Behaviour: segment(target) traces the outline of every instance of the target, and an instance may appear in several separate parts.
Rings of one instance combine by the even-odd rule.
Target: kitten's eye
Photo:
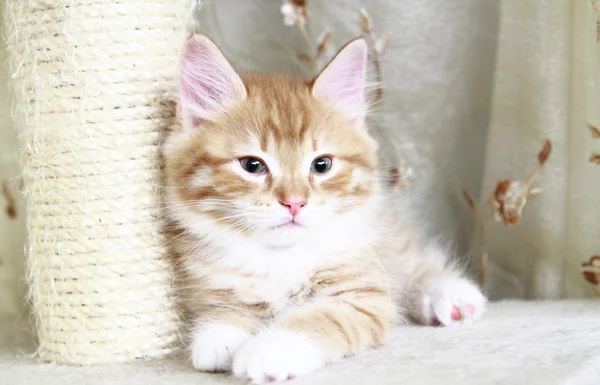
[[[267,168],[265,164],[259,159],[251,157],[240,158],[240,164],[245,171],[252,174],[262,174],[266,172]]]
[[[324,156],[322,157],[317,158],[312,162],[311,167],[311,171],[314,173],[320,174],[324,174],[328,172],[331,168],[332,166],[332,158],[328,156]]]

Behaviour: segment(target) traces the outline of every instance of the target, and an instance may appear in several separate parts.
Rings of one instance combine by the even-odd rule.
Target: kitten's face
[[[360,101],[350,100],[347,106],[333,104],[328,98],[329,92],[318,87],[331,87],[332,78],[321,84],[322,75],[312,84],[273,75],[247,77],[243,83],[222,61],[213,68],[229,71],[214,84],[204,85],[216,76],[200,79],[202,84],[194,83],[199,77],[192,77],[185,89],[185,60],[197,60],[198,52],[184,59],[182,100],[187,97],[192,106],[186,113],[186,100],[182,101],[183,128],[172,134],[165,149],[170,195],[171,214],[193,230],[204,231],[232,231],[250,236],[271,245],[285,245],[301,241],[313,231],[324,231],[336,221],[342,223],[345,215],[360,208],[376,191],[377,186],[375,142],[368,136],[363,126],[364,113],[360,112],[364,80],[358,86]],[[206,38],[201,39],[199,48],[207,61],[206,50],[214,48]],[[226,80],[231,83],[225,92],[231,93],[224,100],[216,101],[212,99],[223,97],[221,88]],[[354,70],[364,71],[360,64],[350,60]],[[353,83],[339,92],[347,97]],[[191,68],[187,74],[194,74],[193,70],[207,70],[203,62],[201,68]],[[354,111],[343,110],[356,102]],[[209,60],[224,60],[221,55]],[[357,54],[362,61],[362,51]]]

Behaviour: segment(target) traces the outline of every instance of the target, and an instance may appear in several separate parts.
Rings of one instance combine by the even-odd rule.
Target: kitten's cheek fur
[[[239,349],[234,357],[233,366],[233,374],[240,379],[248,380],[255,384],[276,381],[283,381],[307,375],[311,373],[324,365],[325,361],[322,350],[314,339],[304,333],[282,330],[268,330],[250,339]]]
[[[195,330],[192,334],[192,342],[190,346],[193,367],[200,371],[215,372],[227,372],[231,370],[232,357],[240,347],[251,335],[246,331],[234,325],[214,323],[203,325]]]
[[[446,277],[436,279],[427,285],[423,297],[423,316],[426,324],[432,325],[438,323],[444,326],[454,326],[460,324],[468,323],[479,318],[484,311],[487,300],[476,285],[464,278],[460,277]]]

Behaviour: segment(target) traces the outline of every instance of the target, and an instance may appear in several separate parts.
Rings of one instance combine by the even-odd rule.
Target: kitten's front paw
[[[232,357],[239,348],[251,335],[246,331],[236,326],[228,324],[224,324],[212,323],[203,325],[193,332],[191,346],[190,346],[192,362],[193,367],[201,371],[214,372],[226,372],[231,370]]]
[[[275,381],[282,381],[306,375],[325,365],[321,350],[315,341],[308,335],[292,331],[278,330],[268,330],[248,340],[238,351],[234,357],[233,366],[233,374],[240,379],[248,380],[256,384]]]
[[[479,318],[485,309],[485,305],[487,300],[476,285],[466,279],[459,277],[444,278],[431,284],[424,294],[423,307],[423,312],[426,322],[431,325],[453,326],[459,324],[470,322]]]

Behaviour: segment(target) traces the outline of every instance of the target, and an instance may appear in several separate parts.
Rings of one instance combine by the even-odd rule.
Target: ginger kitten
[[[179,121],[164,146],[168,184],[167,214],[177,233],[171,241],[177,263],[176,272],[189,325],[189,350],[193,367],[208,372],[230,371],[237,377],[257,383],[281,381],[308,374],[321,366],[384,344],[393,324],[409,320],[423,324],[455,325],[480,317],[487,299],[450,261],[442,250],[428,244],[423,247],[415,229],[379,179],[376,142],[369,136],[366,121],[365,85],[367,46],[361,38],[348,43],[312,83],[275,74],[238,76],[214,43],[202,35],[193,35],[185,46],[180,77]]]

